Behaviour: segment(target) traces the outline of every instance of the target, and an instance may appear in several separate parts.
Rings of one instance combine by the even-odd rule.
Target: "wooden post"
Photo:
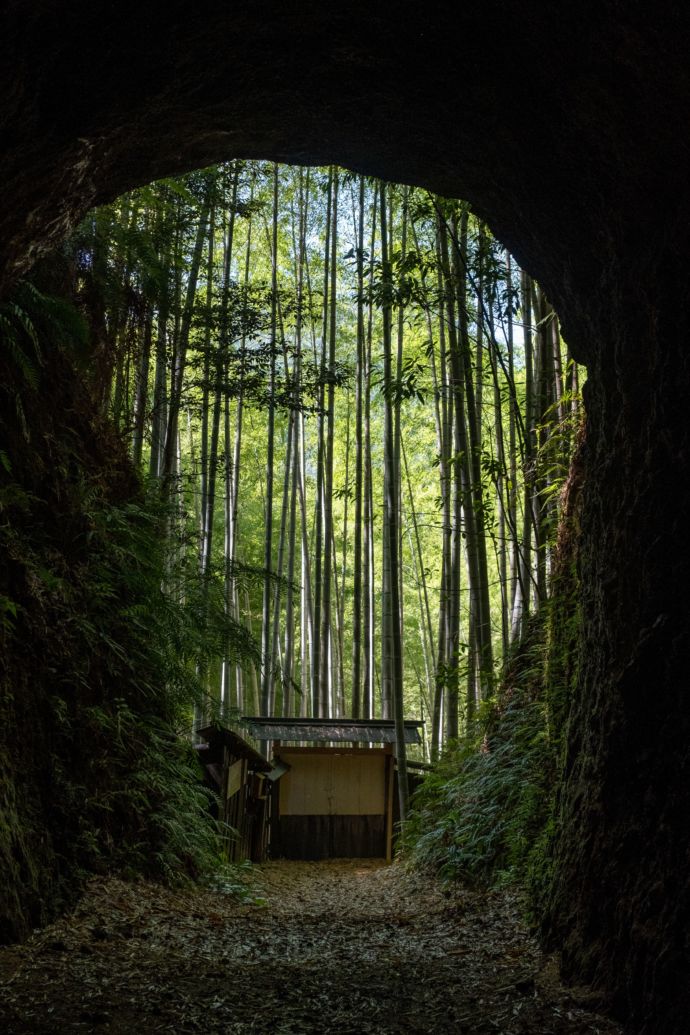
[[[271,791],[270,810],[270,818],[268,828],[268,839],[267,848],[270,858],[273,859],[280,857],[282,847],[281,843],[280,820],[280,804],[281,780],[276,780],[272,785]]]
[[[243,759],[242,782],[238,797],[237,824],[238,835],[237,846],[237,861],[243,861],[250,857],[250,847],[248,841],[248,835],[249,821],[247,817],[247,797],[249,792],[250,780],[249,766],[247,760]]]
[[[392,863],[393,821],[394,774],[395,772],[395,759],[391,745],[386,745],[386,758],[385,775],[386,787],[385,796],[386,816],[385,827],[386,861]]]

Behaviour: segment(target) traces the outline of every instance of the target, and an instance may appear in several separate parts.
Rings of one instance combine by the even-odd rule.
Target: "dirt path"
[[[95,880],[75,912],[32,938],[25,946],[0,949],[0,1031],[13,1035],[60,1035],[70,1032],[136,1033],[147,1032],[277,1035],[413,1035],[432,1032],[436,1035],[552,1035],[590,1033],[616,1035],[620,1029],[588,1009],[585,995],[562,989],[555,978],[554,963],[541,955],[518,919],[518,903],[510,894],[446,893],[431,880],[366,861],[336,861],[329,863],[274,863],[254,868],[253,879],[263,900],[248,906],[218,892],[171,892],[152,885]]]

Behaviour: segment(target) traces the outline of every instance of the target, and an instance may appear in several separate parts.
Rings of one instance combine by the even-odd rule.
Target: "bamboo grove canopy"
[[[242,717],[241,723],[256,740],[263,741],[275,740],[286,741],[318,742],[395,743],[395,725],[393,720],[371,719],[362,720],[354,719],[274,718],[262,717]],[[409,744],[421,744],[420,730],[424,722],[410,720],[404,722],[405,742]]]

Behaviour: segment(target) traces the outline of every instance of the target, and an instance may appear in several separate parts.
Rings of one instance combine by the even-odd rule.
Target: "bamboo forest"
[[[196,578],[210,626],[225,612],[228,636],[197,670],[199,715],[237,716],[247,710],[265,715],[368,718],[419,717],[426,723],[419,757],[428,760],[472,726],[492,697],[501,666],[547,600],[561,494],[579,429],[578,369],[560,336],[558,319],[544,294],[465,205],[416,189],[377,182],[344,171],[236,162],[137,190],[87,218],[70,244],[75,293],[92,329],[96,359],[89,376],[104,411],[112,415],[146,483],[168,501],[168,591],[181,596]]]
[[[106,453],[130,489],[109,499],[99,478],[79,489],[79,505],[87,511],[85,613],[75,620],[70,596],[66,608],[92,660],[75,675],[89,687],[99,656],[117,695],[58,704],[58,730],[71,744],[85,714],[91,737],[127,776],[115,793],[107,771],[76,745],[54,788],[61,800],[79,795],[78,767],[94,787],[72,839],[81,865],[147,873],[177,887],[181,879],[217,882],[246,897],[239,866],[255,863],[273,909],[296,895],[279,860],[335,860],[336,870],[315,876],[319,909],[326,908],[332,880],[357,878],[348,860],[403,860],[414,869],[489,886],[530,883],[534,902],[544,891],[567,687],[561,631],[572,608],[570,532],[577,489],[575,455],[581,435],[580,372],[561,336],[558,317],[543,291],[464,202],[342,170],[239,160],[151,183],[90,212],[32,284],[24,284],[4,315],[21,377],[30,391],[42,373],[38,329],[59,340],[92,407]],[[396,868],[386,883],[348,890],[366,917],[379,894],[394,913],[400,886]],[[65,582],[36,564],[35,579],[62,595]],[[57,648],[60,666],[80,651],[67,637]],[[89,908],[113,910],[112,890]],[[550,619],[556,597],[561,620],[555,632]]]

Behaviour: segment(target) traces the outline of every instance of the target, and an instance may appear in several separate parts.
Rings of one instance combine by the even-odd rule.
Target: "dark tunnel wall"
[[[553,893],[544,929],[565,947],[566,973],[598,981],[636,1032],[685,1032],[690,1009],[688,963],[690,766],[690,706],[688,702],[690,470],[687,252],[690,199],[688,19],[681,5],[586,2],[566,7],[535,2],[440,3],[294,2],[210,3],[196,10],[176,1],[143,3],[132,21],[114,3],[15,2],[4,5],[1,126],[0,273],[5,287],[60,240],[87,208],[142,182],[236,156],[341,165],[468,199],[543,286],[557,307],[573,354],[588,364],[586,486],[581,538],[582,624],[577,694],[571,723]]]

